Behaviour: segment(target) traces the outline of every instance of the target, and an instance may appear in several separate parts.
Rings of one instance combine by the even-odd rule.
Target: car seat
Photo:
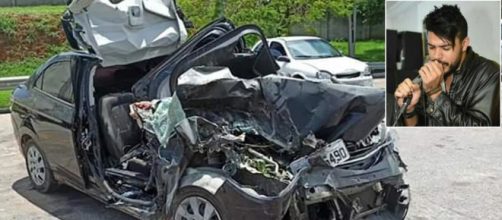
[[[104,139],[102,143],[104,143],[111,157],[118,160],[134,146],[140,143],[141,139],[141,130],[135,121],[129,116],[129,105],[134,102],[134,97],[132,93],[115,93],[113,94],[109,94],[104,96],[100,99],[98,108],[99,116],[99,120],[102,137]]]

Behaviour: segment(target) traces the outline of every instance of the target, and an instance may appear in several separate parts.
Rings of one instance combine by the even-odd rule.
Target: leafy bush
[[[15,20],[9,17],[2,17],[0,20],[0,33],[2,33],[8,36],[8,37],[12,37],[15,33],[16,28],[16,24]]]

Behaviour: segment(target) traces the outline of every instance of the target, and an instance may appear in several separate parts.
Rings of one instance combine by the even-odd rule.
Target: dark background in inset
[[[387,107],[387,114],[386,116],[388,124],[392,124],[394,121],[396,107],[394,95],[394,91],[396,90],[398,84],[407,78],[413,79],[418,75],[418,71],[424,62],[424,50],[422,34],[418,32],[412,32],[408,31],[398,32],[395,30],[386,29],[386,69],[387,77],[386,75]],[[398,63],[400,63],[399,68]]]

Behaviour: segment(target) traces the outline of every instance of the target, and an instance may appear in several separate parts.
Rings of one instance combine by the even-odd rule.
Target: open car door
[[[174,0],[74,0],[68,5],[68,9],[63,18],[63,26],[69,42],[73,48],[87,50],[101,57],[103,67],[118,65],[124,65],[170,54],[176,50],[186,39],[187,34],[183,21],[178,14]]]

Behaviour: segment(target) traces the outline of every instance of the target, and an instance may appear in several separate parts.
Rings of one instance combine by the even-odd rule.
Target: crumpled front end
[[[234,50],[243,46],[242,38],[246,33],[257,34],[264,40],[260,29],[254,26],[243,26],[215,39],[208,44],[192,51],[191,43],[176,53],[157,69],[148,75],[135,86],[136,96],[144,99],[155,96],[155,110],[149,118],[143,120],[144,142],[126,153],[114,167],[106,169],[107,190],[113,195],[113,205],[134,209],[140,217],[156,219],[181,215],[189,219],[206,205],[183,204],[184,199],[203,197],[212,204],[211,210],[223,219],[348,219],[381,215],[393,216],[397,219],[405,215],[407,209],[406,198],[407,185],[402,181],[403,165],[394,147],[394,139],[381,124],[384,116],[384,92],[375,88],[336,84],[275,76],[276,65],[269,52],[267,47],[256,55]]]
[[[155,112],[147,118],[143,118],[147,144],[133,150],[121,158],[118,167],[136,170],[138,175],[132,177],[119,168],[106,169],[109,182],[119,200],[114,205],[121,206],[125,200],[144,213],[143,217],[156,218],[175,216],[188,211],[180,211],[180,193],[195,188],[206,191],[218,210],[229,219],[349,219],[381,215],[399,218],[405,215],[407,208],[407,185],[402,181],[403,165],[395,149],[393,136],[381,124],[383,116],[383,93],[378,89],[349,86],[344,86],[273,76],[245,79],[236,78],[225,68],[208,68],[198,67],[187,71],[188,76],[198,78],[189,81],[181,76],[174,96],[157,101]],[[348,153],[339,159],[339,153]],[[146,171],[138,172],[138,168]]]
[[[189,178],[194,173],[198,173],[199,178],[182,181],[181,188],[200,181],[206,174],[220,180],[218,184],[202,184],[201,187],[213,186],[214,195],[224,203],[233,202],[233,208],[227,211],[232,218],[255,219],[349,219],[370,216],[403,218],[407,209],[407,186],[402,179],[404,165],[395,151],[393,136],[380,123],[382,119],[383,94],[374,89],[356,89],[351,86],[342,87],[324,83],[306,81],[272,76],[248,80],[238,79],[228,74],[221,74],[222,69],[217,68],[218,76],[213,75],[205,79],[199,75],[198,79],[193,81],[184,80],[177,88],[177,94],[187,115],[212,126],[212,129],[193,126],[182,135],[187,140],[191,140],[190,145],[196,159],[184,178]],[[332,168],[318,153],[340,139],[345,143],[350,154],[350,159]],[[207,141],[197,142],[202,135],[216,142],[210,145]],[[211,147],[195,148],[202,145]]]
[[[363,218],[370,219],[403,219],[406,215],[410,201],[409,186],[404,182],[403,177],[407,166],[403,163],[395,146],[395,135],[393,131],[387,132],[377,128],[366,140],[370,141],[355,143],[350,149],[352,158],[336,167],[332,168],[324,167],[312,167],[311,171],[305,174],[299,190],[309,210],[315,213],[315,219],[359,219]],[[298,163],[301,159],[292,163]]]

